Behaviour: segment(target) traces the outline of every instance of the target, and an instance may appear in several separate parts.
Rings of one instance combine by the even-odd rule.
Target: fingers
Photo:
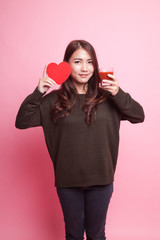
[[[56,83],[54,80],[48,77],[47,73],[46,69],[47,71],[47,66],[46,64],[43,72],[43,77],[40,79],[42,79],[47,82],[47,81],[54,86]]]
[[[110,92],[112,95],[116,95],[117,94],[119,90],[119,86],[118,86],[114,85],[116,86],[108,86],[106,90]]]
[[[53,87],[56,83],[55,84],[55,80],[54,82],[51,78],[47,77],[43,77],[39,79],[41,80],[40,81],[43,86]]]
[[[113,95],[116,95],[117,94],[119,90],[119,86],[117,80],[115,76],[111,74],[108,74],[109,78],[111,78],[111,80],[105,79],[103,79],[100,85],[100,87],[108,91]]]
[[[56,82],[50,78],[48,76],[46,71],[47,67],[46,65],[43,72],[43,74],[42,78],[39,79],[38,88],[40,92],[44,93],[48,91],[49,89],[50,88],[55,86],[56,84]]]
[[[38,87],[39,91],[43,93],[47,92],[49,88],[54,87],[56,84],[57,83],[48,77],[44,77],[43,75],[43,77],[39,79],[39,82]]]
[[[102,82],[102,86],[109,86],[113,84],[114,84],[113,81],[114,80],[103,79]]]
[[[46,73],[47,66],[46,64],[43,72],[43,77],[47,77],[47,71]]]
[[[116,77],[114,75],[110,74],[108,74],[108,77],[112,79],[114,82],[116,79]]]

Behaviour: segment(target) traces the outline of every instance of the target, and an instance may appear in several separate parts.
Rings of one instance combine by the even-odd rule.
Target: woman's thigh
[[[110,185],[100,186],[91,187],[86,191],[85,196],[85,226],[86,232],[88,239],[105,239],[105,230],[106,218],[108,207],[113,191],[113,184],[108,184]]]
[[[84,191],[80,190],[76,188],[57,188],[57,191],[58,195],[61,205],[64,217],[65,226],[66,238],[66,239],[70,240],[71,239],[83,239],[84,231],[84,217],[85,219],[84,212]]]

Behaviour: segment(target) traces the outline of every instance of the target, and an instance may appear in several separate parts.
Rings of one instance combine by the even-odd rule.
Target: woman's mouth
[[[88,75],[89,74],[79,74],[81,78],[86,78]]]

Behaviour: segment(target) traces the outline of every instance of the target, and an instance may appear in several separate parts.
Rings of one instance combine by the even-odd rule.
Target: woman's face
[[[84,49],[83,48],[79,48],[74,52],[69,60],[69,63],[71,67],[71,75],[72,81],[76,84],[83,84],[87,83],[92,76],[94,72],[94,69],[91,57],[88,52]]]

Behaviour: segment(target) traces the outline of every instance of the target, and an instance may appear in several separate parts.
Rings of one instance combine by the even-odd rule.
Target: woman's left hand
[[[110,92],[113,96],[117,94],[119,90],[119,86],[117,80],[114,75],[110,74],[108,74],[109,78],[111,78],[111,80],[103,79],[101,83],[100,82],[100,87]]]

